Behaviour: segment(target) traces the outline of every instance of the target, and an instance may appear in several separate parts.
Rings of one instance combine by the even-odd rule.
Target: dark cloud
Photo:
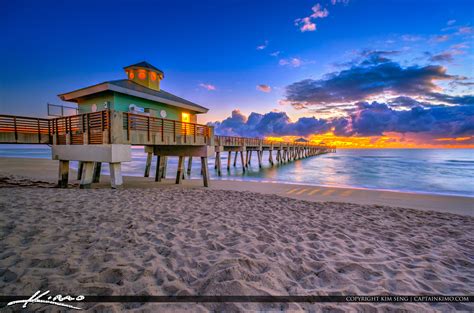
[[[238,111],[233,111],[232,116],[220,122],[213,123],[217,135],[258,136],[305,136],[324,133],[333,130],[337,136],[380,136],[387,132],[406,133],[421,133],[436,137],[450,137],[474,135],[474,105],[443,106],[422,102],[408,97],[391,99],[390,103],[368,102],[357,102],[355,107],[347,116],[327,119],[318,119],[314,117],[306,118],[301,118],[294,122],[290,121],[289,117],[283,112],[272,112],[264,114],[253,113],[247,118]],[[410,109],[398,110],[399,105]]]
[[[434,55],[430,56],[429,60],[432,62],[452,62],[454,59],[453,53],[448,51],[447,51]]]
[[[389,100],[389,103],[390,107],[402,107],[406,108],[419,107],[423,107],[428,106],[431,104],[424,102],[422,102],[406,96],[400,96]]]
[[[380,136],[387,132],[406,133],[428,133],[433,136],[451,136],[474,135],[474,106],[434,106],[427,108],[419,106],[415,106],[408,110],[396,110],[390,107],[388,104],[375,102],[370,103],[364,102],[357,103],[357,104],[357,110],[352,114],[345,118],[343,123],[340,118],[333,124],[335,128],[335,134],[342,136]]]
[[[400,54],[400,51],[396,51],[394,50],[390,51],[374,50],[365,50],[361,52],[361,56],[362,56],[366,59],[362,61],[361,60],[360,65],[364,66],[368,65],[372,65],[389,62],[392,60],[388,57]]]
[[[427,98],[446,103],[458,105],[474,105],[474,95],[453,96],[445,94],[439,93],[431,93],[427,95]]]
[[[326,120],[322,119],[317,119],[313,117],[306,117],[298,119],[296,122],[292,122],[285,112],[270,112],[265,114],[251,113],[247,119],[239,110],[233,110],[231,116],[220,122],[209,123],[215,127],[215,133],[221,135],[252,137],[273,136],[306,136],[317,133],[323,133],[330,130],[330,126]]]
[[[378,64],[392,61],[389,57],[397,55],[401,53],[400,51],[392,50],[387,51],[383,50],[363,50],[361,51],[354,51],[355,56],[352,60],[341,62],[335,62],[331,64],[335,67],[342,68],[346,68],[356,66],[364,66]]]
[[[457,77],[446,73],[446,68],[439,65],[419,66],[403,67],[399,64],[393,61],[380,59],[381,54],[371,54],[377,58],[376,62],[370,57],[358,65],[342,71],[329,74],[320,80],[306,79],[287,86],[286,91],[286,101],[296,107],[332,104],[337,103],[346,103],[360,101],[367,99],[372,96],[388,93],[410,96],[419,95],[425,95],[437,90],[438,86],[434,82],[440,80],[453,80]]]

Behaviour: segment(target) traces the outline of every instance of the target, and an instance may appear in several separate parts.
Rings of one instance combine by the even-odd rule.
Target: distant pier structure
[[[160,84],[164,76],[164,72],[144,61],[124,68],[127,79],[109,81],[58,95],[62,101],[76,102],[79,114],[54,118],[41,118],[7,115],[0,115],[0,143],[49,144],[52,148],[52,159],[59,160],[58,186],[65,188],[68,184],[70,161],[79,161],[78,177],[81,188],[89,188],[93,182],[99,182],[102,163],[109,163],[111,186],[117,188],[123,184],[121,162],[131,162],[131,145],[144,146],[147,157],[144,176],[149,177],[153,157],[156,156],[155,182],[165,177],[168,156],[178,157],[178,166],[175,183],[180,184],[185,176],[190,176],[193,158],[199,158],[204,187],[209,185],[208,157],[215,155],[215,168],[219,177],[222,173],[221,156],[227,154],[227,169],[240,163],[244,172],[250,164],[253,151],[257,155],[259,167],[262,167],[264,151],[268,151],[268,161],[271,166],[325,153],[335,152],[335,147],[315,144],[302,139],[291,142],[279,142],[263,139],[214,135],[213,127],[196,123],[198,114],[209,112],[207,108],[174,95],[161,89]],[[188,165],[185,173],[186,156]]]

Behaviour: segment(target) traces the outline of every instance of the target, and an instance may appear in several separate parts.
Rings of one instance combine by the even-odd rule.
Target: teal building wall
[[[109,108],[117,111],[128,112],[130,104],[132,104],[145,109],[151,109],[156,111],[156,117],[160,117],[160,110],[166,110],[166,119],[175,120],[181,120],[181,113],[183,112],[190,113],[191,117],[191,122],[196,122],[196,115],[187,110],[161,103],[141,98],[114,92],[94,96],[93,98],[81,100],[78,104],[79,114],[92,112],[92,107],[94,103],[97,107],[97,111],[106,110],[106,103],[108,104]]]

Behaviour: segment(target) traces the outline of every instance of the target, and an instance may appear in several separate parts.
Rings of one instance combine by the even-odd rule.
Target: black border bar
[[[110,296],[84,295],[84,299],[80,301],[64,301],[64,303],[101,303],[99,302],[108,303],[170,303],[325,303],[329,302],[354,303],[420,303],[444,303],[448,302],[453,303],[474,302],[474,295],[419,295],[415,296],[411,295],[384,295],[362,296],[358,295],[338,296],[274,296],[270,295],[254,296],[239,296],[235,295],[229,296],[201,296],[197,295],[169,296],[139,295]],[[13,301],[30,299],[31,295],[27,296],[0,296],[0,303],[7,303]]]

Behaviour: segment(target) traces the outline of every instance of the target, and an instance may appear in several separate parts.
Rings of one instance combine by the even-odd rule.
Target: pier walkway
[[[209,178],[207,157],[215,155],[217,174],[221,175],[221,154],[228,153],[227,169],[231,167],[232,153],[234,153],[233,167],[240,163],[244,172],[252,158],[252,153],[256,152],[260,168],[262,166],[264,151],[268,151],[268,160],[270,164],[291,162],[299,159],[335,151],[334,147],[306,142],[280,142],[257,138],[232,137],[228,136],[216,136],[212,126],[191,123],[111,110],[94,112],[50,119],[8,115],[0,115],[0,144],[47,144],[52,146],[52,158],[60,161],[58,183],[59,187],[67,187],[69,171],[69,161],[80,161],[80,169],[78,175],[81,180],[81,188],[88,188],[94,182],[99,182],[102,163],[110,163],[111,184],[114,189],[122,184],[121,162],[131,162],[131,146],[144,146],[147,153],[147,160],[144,176],[149,177],[153,156],[156,156],[156,167],[155,180],[160,181],[166,171],[167,157],[172,156],[179,157],[175,183],[180,184],[185,175],[184,166],[185,158],[188,157],[187,173],[191,171],[192,157],[201,158],[201,170],[204,186],[209,186]]]

